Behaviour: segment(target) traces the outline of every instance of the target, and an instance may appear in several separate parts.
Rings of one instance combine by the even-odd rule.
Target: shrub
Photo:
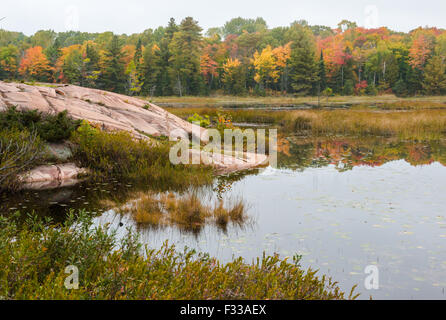
[[[80,121],[74,120],[68,116],[67,110],[54,115],[42,113],[36,110],[23,111],[19,111],[14,107],[10,107],[4,112],[0,113],[0,127],[11,129],[34,131],[44,140],[50,142],[59,142],[68,139],[73,131],[80,125]]]
[[[17,188],[21,182],[17,180],[17,175],[39,164],[43,157],[44,146],[40,139],[35,132],[31,133],[25,130],[20,132],[18,129],[4,129],[0,131],[0,191],[7,189],[12,190]]]
[[[96,128],[90,126],[88,123],[84,122],[72,136],[72,140],[76,145],[74,152],[74,156],[81,166],[90,168],[98,177],[105,178],[117,178],[143,182],[157,183],[174,187],[205,184],[212,182],[212,168],[203,166],[172,165],[169,159],[170,143],[161,141],[153,142],[140,139],[135,139],[130,133],[122,131],[112,132],[108,133]]]
[[[197,254],[193,251],[178,252],[166,244],[159,250],[143,250],[137,235],[131,232],[121,240],[117,239],[116,232],[102,226],[93,226],[91,217],[80,211],[77,218],[71,210],[67,221],[62,225],[54,225],[49,221],[44,222],[32,216],[19,228],[13,218],[0,218],[0,296],[5,299],[96,299],[175,300],[179,299],[202,300],[212,299],[233,300],[250,299],[254,300],[275,299],[313,299],[328,300],[353,298],[353,288],[348,298],[334,282],[323,275],[320,279],[312,269],[304,271],[299,264],[299,257],[295,256],[292,262],[280,259],[277,255],[269,256],[264,255],[251,264],[246,264],[241,257],[225,265],[205,254]],[[67,290],[63,284],[66,278],[65,267],[73,265],[79,269],[79,290]]]
[[[206,128],[210,127],[211,123],[210,119],[208,115],[203,116],[203,117],[195,113],[194,115],[188,118],[188,122],[196,124],[198,123],[198,125],[204,128]]]

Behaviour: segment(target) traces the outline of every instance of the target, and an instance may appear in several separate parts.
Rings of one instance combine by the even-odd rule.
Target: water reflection
[[[349,170],[357,166],[363,166],[378,167],[388,162],[398,160],[404,160],[414,166],[430,164],[438,162],[446,166],[446,141],[438,141],[427,143],[417,142],[401,141],[397,139],[386,139],[370,138],[364,139],[346,138],[316,139],[301,139],[297,137],[286,138],[287,146],[279,157],[279,167],[284,168],[305,170],[307,168],[314,168],[333,165],[341,172]]]

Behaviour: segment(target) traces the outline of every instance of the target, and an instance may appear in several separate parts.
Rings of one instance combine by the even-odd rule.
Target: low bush
[[[19,227],[13,218],[0,218],[0,299],[99,299],[173,300],[182,299],[218,299],[230,300],[297,299],[328,300],[354,298],[352,290],[349,296],[342,292],[335,282],[323,276],[319,278],[313,270],[304,271],[299,264],[299,257],[295,257],[292,261],[282,260],[277,256],[264,256],[249,265],[240,258],[226,264],[220,263],[217,259],[188,250],[178,252],[166,243],[160,250],[143,249],[136,235],[130,231],[121,241],[117,239],[116,232],[105,227],[93,226],[91,217],[82,212],[76,216],[72,211],[64,225],[54,225],[49,221],[44,221],[31,217]],[[64,284],[68,276],[65,271],[68,266],[76,266],[79,271],[79,286],[77,290],[67,290]]]
[[[65,140],[67,140],[80,124],[80,121],[69,118],[67,111],[56,114],[43,113],[36,110],[20,111],[15,107],[9,107],[6,111],[0,113],[0,128],[34,131],[44,140],[50,142],[59,142]]]
[[[2,129],[0,132],[0,191],[5,190],[14,190],[20,185],[20,181],[17,180],[17,175],[39,164],[42,160],[44,156],[44,146],[36,132],[31,133],[26,130],[20,131],[17,129]]]
[[[161,184],[174,187],[206,184],[212,182],[212,168],[204,166],[182,165],[174,165],[169,161],[170,143],[161,141],[151,142],[149,140],[135,139],[130,133],[122,131],[108,132],[95,128],[84,122],[73,134],[71,139],[75,144],[74,156],[82,167],[90,168],[99,178],[113,178],[151,183],[152,185]]]

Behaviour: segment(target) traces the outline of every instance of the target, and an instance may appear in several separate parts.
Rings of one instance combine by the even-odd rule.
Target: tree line
[[[385,93],[394,93],[401,96],[423,94],[433,95],[446,93],[446,30],[434,28],[419,28],[407,33],[391,31],[387,28],[369,29],[358,27],[356,23],[344,20],[335,29],[324,26],[313,26],[302,20],[285,27],[269,28],[263,18],[252,19],[236,18],[229,21],[222,27],[209,29],[205,34],[193,17],[187,17],[178,24],[171,18],[167,26],[130,35],[117,35],[110,32],[99,33],[39,31],[28,37],[22,33],[0,30],[0,79],[12,80],[69,83],[134,95],[162,96],[179,95],[205,95],[216,93],[239,95],[273,95],[277,94],[310,95],[373,95]]]

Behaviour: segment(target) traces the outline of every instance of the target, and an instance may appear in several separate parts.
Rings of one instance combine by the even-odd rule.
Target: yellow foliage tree
[[[260,54],[256,51],[252,60],[252,62],[255,68],[256,72],[254,79],[259,84],[267,86],[272,83],[276,83],[278,80],[280,75],[277,69],[276,58],[273,53],[271,46],[267,46]]]

